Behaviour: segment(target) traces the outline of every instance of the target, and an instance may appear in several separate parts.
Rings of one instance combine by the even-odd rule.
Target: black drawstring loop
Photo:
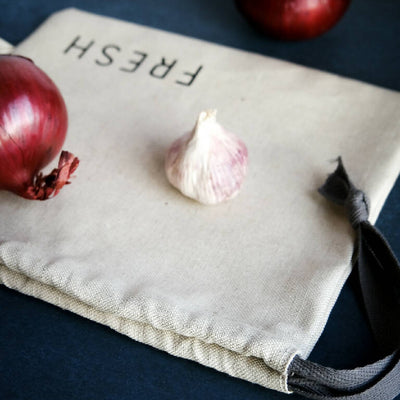
[[[352,370],[336,370],[313,363],[296,356],[289,367],[288,384],[290,389],[309,398],[321,400],[391,400],[400,393],[400,265],[388,243],[381,233],[372,225],[368,222],[369,208],[369,202],[366,195],[352,184],[340,158],[338,158],[338,165],[335,171],[330,175],[319,191],[325,198],[343,207],[347,210],[349,222],[357,232],[357,257],[356,266],[365,307],[371,327],[383,353],[383,358],[373,364]]]

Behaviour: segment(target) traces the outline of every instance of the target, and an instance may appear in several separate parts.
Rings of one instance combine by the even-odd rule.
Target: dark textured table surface
[[[275,392],[228,376],[190,361],[179,359],[145,345],[136,342],[105,327],[43,302],[20,294],[0,286],[0,400],[59,400],[196,399],[266,399],[270,400],[287,399],[287,395]],[[400,90],[400,0],[354,0],[345,16],[335,28],[323,36],[306,42],[287,43],[271,40],[257,33],[243,20],[230,0],[126,0],[102,1],[86,0],[78,1],[56,0],[0,0],[0,36],[15,45],[42,23],[52,12],[70,6],[238,48],[256,52],[331,72],[395,90]],[[376,348],[365,319],[357,288],[351,275],[331,315],[327,327],[311,355],[311,359],[337,368],[354,367],[373,360],[376,353]],[[400,256],[400,182],[397,182],[379,218],[377,225],[390,241],[396,254]],[[291,399],[296,400],[301,398],[292,394]]]

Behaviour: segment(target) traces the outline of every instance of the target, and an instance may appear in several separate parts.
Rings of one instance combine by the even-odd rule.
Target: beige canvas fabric
[[[64,147],[82,160],[71,185],[63,189],[59,196],[46,202],[28,201],[6,192],[0,193],[0,281],[9,287],[44,300],[111,327],[132,338],[179,356],[279,391],[287,392],[286,369],[295,354],[307,357],[319,337],[349,271],[354,237],[344,214],[317,194],[317,189],[336,165],[331,161],[341,154],[354,183],[369,194],[371,202],[371,222],[375,221],[400,169],[400,97],[397,93],[281,61],[75,10],[69,9],[53,15],[14,51],[31,58],[54,79],[65,97],[69,113],[69,133]],[[249,172],[238,198],[217,206],[204,206],[186,198],[168,184],[163,169],[164,154],[171,141],[193,127],[199,111],[217,107],[220,123],[243,139],[249,150]]]
[[[12,52],[13,48],[13,46],[9,43],[3,39],[1,37],[0,40],[0,54],[8,54]]]

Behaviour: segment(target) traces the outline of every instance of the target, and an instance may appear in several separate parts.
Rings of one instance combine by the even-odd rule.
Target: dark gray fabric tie
[[[386,240],[378,230],[368,222],[369,208],[369,203],[366,195],[355,187],[349,178],[340,158],[337,169],[330,175],[325,183],[318,191],[329,200],[344,207],[347,211],[350,223],[357,232],[356,256],[359,281],[369,322],[382,351],[382,359],[372,364],[351,370],[337,370],[319,365],[296,356],[288,369],[288,385],[292,391],[303,395],[308,398],[330,400],[393,400],[400,392],[400,265]]]

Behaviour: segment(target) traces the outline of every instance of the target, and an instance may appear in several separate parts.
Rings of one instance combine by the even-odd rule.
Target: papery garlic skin
[[[233,134],[224,129],[216,120],[216,110],[202,111],[193,130],[173,142],[166,155],[165,166],[166,175],[170,183],[185,195],[204,204],[216,204],[230,199],[236,196],[239,192],[247,171],[248,152],[244,143]]]

